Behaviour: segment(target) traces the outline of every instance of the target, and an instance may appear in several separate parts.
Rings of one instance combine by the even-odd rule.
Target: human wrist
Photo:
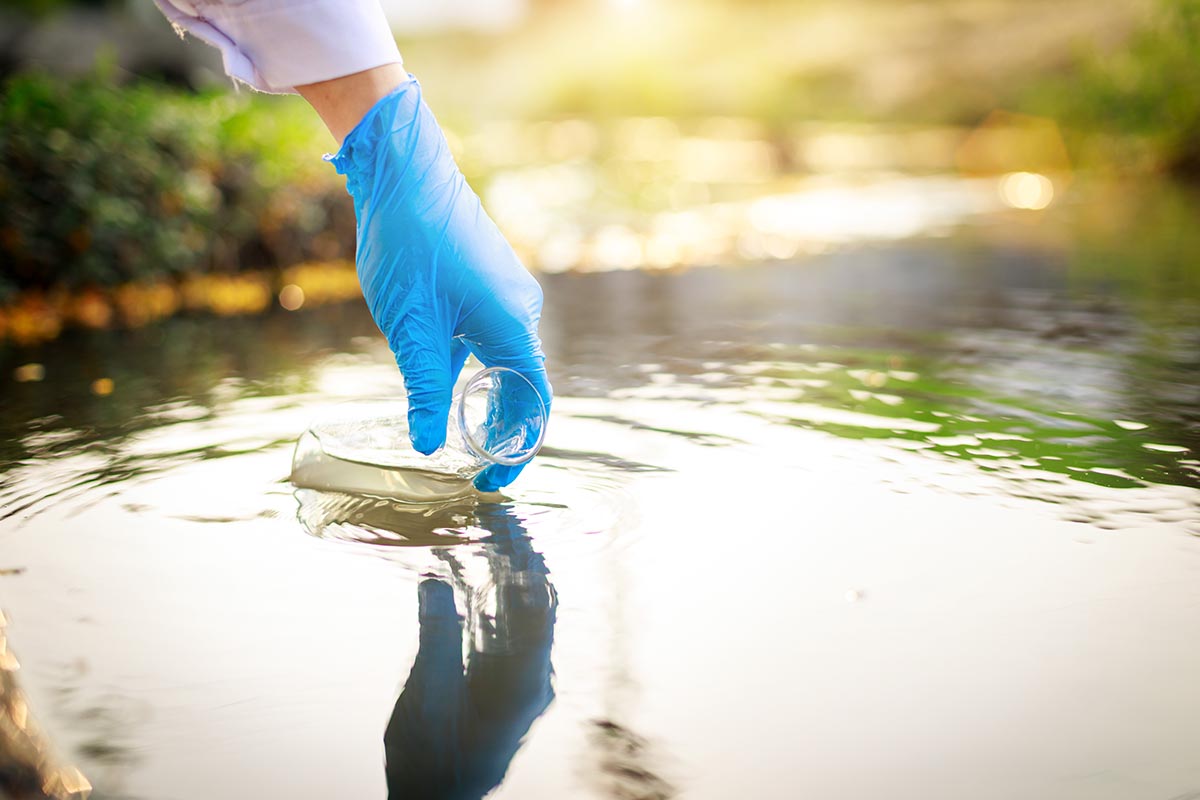
[[[353,129],[380,100],[409,79],[402,63],[393,63],[322,82],[297,86],[297,90],[319,115],[331,133],[340,145]]]

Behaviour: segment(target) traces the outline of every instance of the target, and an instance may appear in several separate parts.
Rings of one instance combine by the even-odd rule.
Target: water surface
[[[4,376],[26,361],[45,365],[44,382],[4,384],[0,532],[0,597],[31,713],[63,758],[78,765],[102,798],[313,798],[411,796],[499,797],[1172,798],[1200,791],[1200,640],[1200,329],[1195,276],[1180,253],[1196,252],[1185,200],[1156,196],[1157,211],[1131,230],[1093,220],[1105,216],[1083,197],[1047,217],[988,215],[932,237],[859,241],[799,259],[652,272],[632,270],[547,275],[544,333],[557,395],[545,452],[506,493],[428,507],[293,489],[286,481],[294,438],[331,403],[401,391],[399,377],[363,309],[350,306],[245,320],[178,319],[133,333],[75,335],[43,348],[0,353]],[[115,392],[100,398],[88,389],[98,377],[112,378]]]

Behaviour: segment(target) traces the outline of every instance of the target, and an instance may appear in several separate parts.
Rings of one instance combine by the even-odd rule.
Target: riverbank
[[[354,265],[345,261],[303,263],[277,271],[254,270],[231,274],[206,274],[128,283],[113,287],[92,286],[76,290],[60,285],[45,290],[32,289],[15,293],[11,302],[0,307],[0,343],[9,342],[22,347],[56,339],[66,329],[102,330],[138,328],[180,313],[205,314],[227,317],[263,313],[276,304],[288,311],[355,299],[361,297]]]

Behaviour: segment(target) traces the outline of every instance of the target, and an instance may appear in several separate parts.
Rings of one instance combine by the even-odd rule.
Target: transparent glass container
[[[368,399],[346,403],[312,425],[299,439],[293,456],[291,482],[300,488],[378,496],[413,502],[437,501],[471,494],[473,478],[490,464],[517,465],[529,461],[542,446],[547,418],[547,410],[536,389],[523,375],[507,368],[489,368],[474,374],[452,400],[445,446],[427,457],[411,447],[405,398]]]

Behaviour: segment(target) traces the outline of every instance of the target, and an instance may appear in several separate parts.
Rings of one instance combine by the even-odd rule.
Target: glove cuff
[[[339,151],[334,155],[326,154],[323,159],[332,163],[337,173],[347,177],[347,189],[350,195],[355,198],[356,205],[360,202],[363,188],[369,184],[374,173],[379,142],[389,137],[405,124],[405,119],[414,119],[421,102],[421,87],[414,75],[408,74],[407,79],[374,104],[345,138]]]

